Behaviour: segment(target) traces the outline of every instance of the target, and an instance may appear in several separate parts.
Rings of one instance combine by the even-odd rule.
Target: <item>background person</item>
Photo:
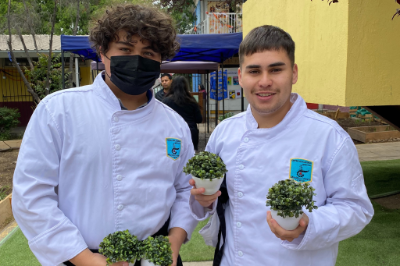
[[[161,75],[161,84],[163,88],[164,89],[159,90],[156,94],[156,99],[160,101],[164,101],[163,100],[168,92],[171,86],[172,80],[173,80],[171,75],[167,73],[165,73]]]
[[[177,112],[186,122],[189,126],[191,133],[193,145],[195,150],[198,150],[199,135],[199,131],[197,127],[197,123],[202,123],[202,117],[199,106],[194,97],[190,94],[189,89],[189,84],[186,78],[181,76],[178,76],[173,79],[170,90],[162,102],[167,105]]]

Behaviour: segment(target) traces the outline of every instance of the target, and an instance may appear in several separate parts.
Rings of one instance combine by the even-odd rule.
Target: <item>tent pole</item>
[[[224,68],[223,59],[223,55],[221,52],[222,71],[222,98],[223,98],[222,102],[222,106],[223,110],[222,115],[226,114],[225,113],[224,101],[225,97],[223,96],[225,96],[225,92],[224,89],[225,91],[224,80]]]
[[[64,66],[64,51],[63,49],[61,54],[62,56],[62,89],[65,89],[65,81]]]
[[[76,74],[75,72],[76,76],[76,87],[80,87],[79,74],[78,58],[74,56],[75,58],[75,70]]]
[[[206,108],[207,106],[206,110],[207,124],[207,133],[209,133],[209,92],[210,94],[209,85],[209,72],[207,69],[207,73],[206,80],[207,78],[206,87]]]
[[[215,101],[216,99],[215,110],[215,127],[217,126],[218,122],[218,108],[219,110],[218,106],[219,104],[218,99],[219,93],[219,89],[218,82],[219,84],[218,75],[218,69],[216,72],[216,97]]]

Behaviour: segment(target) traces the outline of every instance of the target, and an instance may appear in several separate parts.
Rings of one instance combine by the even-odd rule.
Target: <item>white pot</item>
[[[144,259],[142,259],[141,262],[141,266],[158,266],[148,260]]]
[[[211,179],[213,180],[208,179],[204,179],[198,178],[192,175],[192,179],[193,178],[195,182],[196,188],[205,188],[205,193],[204,191],[203,195],[212,195],[216,193],[219,190],[224,178],[222,177],[218,179]]]
[[[300,214],[298,218],[294,217],[287,217],[283,218],[283,217],[277,215],[278,213],[279,212],[272,209],[271,210],[271,215],[273,219],[277,221],[277,222],[283,229],[288,230],[292,230],[296,229],[299,225],[299,222],[302,217]]]

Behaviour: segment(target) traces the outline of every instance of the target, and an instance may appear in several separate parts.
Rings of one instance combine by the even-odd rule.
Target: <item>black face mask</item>
[[[160,62],[145,58],[138,55],[130,55],[126,56],[112,56],[110,65],[111,71],[111,77],[109,76],[110,80],[121,90],[126,93],[132,95],[139,95],[143,93],[152,88],[156,80],[160,74]]]

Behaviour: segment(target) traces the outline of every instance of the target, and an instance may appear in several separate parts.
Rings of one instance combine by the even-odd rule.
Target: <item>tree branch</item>
[[[26,4],[25,0],[23,0],[23,2],[25,9],[27,17],[27,19],[26,21],[28,25],[30,31],[33,38],[33,40],[35,48],[37,54],[39,54],[36,40],[35,32],[33,27],[31,23],[30,14],[30,13],[26,5]]]
[[[49,49],[49,53],[47,69],[47,74],[45,86],[46,91],[45,94],[48,95],[50,91],[50,85],[49,87],[50,79],[50,69],[52,61],[52,48],[53,36],[56,18],[57,8],[57,0],[54,3],[54,8],[52,16],[52,25],[50,37]],[[64,78],[63,76],[62,78]]]
[[[7,12],[8,27],[9,39],[7,42],[12,59],[12,61],[14,65],[17,69],[23,81],[26,86],[28,91],[32,96],[36,104],[39,104],[40,100],[40,99],[36,93],[31,87],[29,83],[21,69],[16,60],[15,56],[13,52],[12,45],[12,39],[10,21],[10,14],[11,4],[11,0],[9,0],[8,5],[8,14]]]
[[[31,58],[30,58],[28,50],[25,44],[24,39],[22,35],[19,27],[17,27],[18,34],[19,36],[24,49],[28,62],[30,66],[31,71],[33,71],[34,68],[33,65]]]

